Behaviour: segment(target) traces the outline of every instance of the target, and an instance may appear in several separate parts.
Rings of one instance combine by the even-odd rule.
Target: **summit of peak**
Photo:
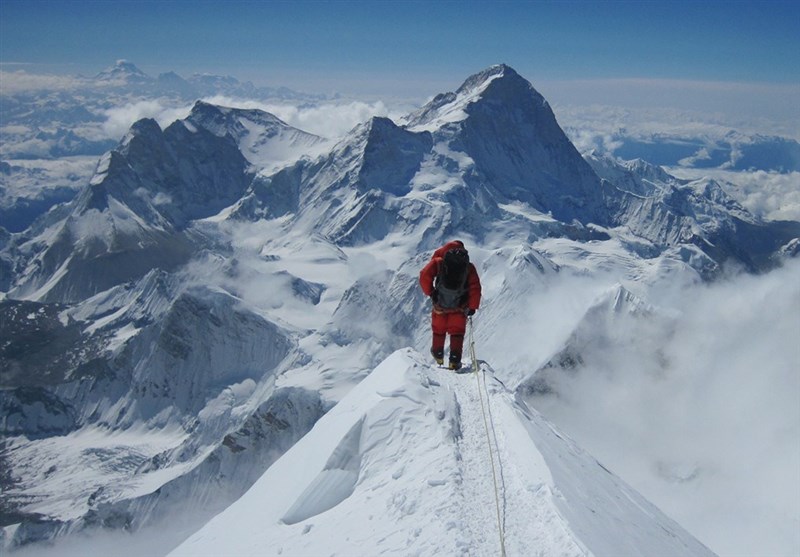
[[[189,115],[193,115],[207,113],[222,113],[229,109],[225,107],[211,103],[201,100],[197,100],[193,106]]]
[[[466,153],[487,180],[499,186],[498,190],[511,199],[523,199],[542,212],[549,212],[558,219],[568,222],[574,220],[604,224],[609,222],[609,213],[601,196],[598,177],[583,159],[560,127],[547,101],[528,81],[507,65],[499,64],[487,68],[467,78],[455,93],[443,93],[407,118],[406,129],[413,132],[430,132],[437,143],[447,144],[449,148]],[[559,190],[554,189],[553,184],[559,184]]]
[[[125,59],[119,59],[115,61],[114,68],[126,69],[135,71],[139,71],[135,64]]]
[[[235,123],[241,119],[247,120],[256,124],[288,128],[292,127],[273,114],[258,108],[240,108],[223,106],[199,100],[194,105],[187,120],[207,128],[214,133],[218,132],[213,130],[220,126],[227,128],[233,126],[237,127],[241,125]]]
[[[499,78],[522,79],[520,75],[515,70],[509,66],[501,63],[489,67],[468,77],[457,91],[456,94],[459,94],[480,88],[492,81]]]
[[[386,134],[391,133],[395,130],[403,130],[396,123],[389,118],[384,116],[372,116],[358,124],[343,138],[341,144],[348,144],[359,143],[363,144],[375,140],[376,137],[380,137]]]
[[[373,116],[368,120],[367,125],[370,131],[374,132],[376,130],[389,130],[400,129],[395,122],[389,118],[385,116]]]
[[[111,80],[129,80],[131,79],[140,81],[148,79],[148,76],[133,63],[125,59],[119,59],[111,66],[102,71],[96,75],[96,79]]]
[[[460,121],[466,118],[470,104],[479,103],[482,99],[493,98],[501,100],[503,104],[509,103],[514,104],[524,103],[527,98],[535,97],[540,105],[544,100],[528,81],[521,76],[512,68],[505,64],[496,64],[468,77],[456,91],[440,94],[419,110],[408,117],[408,127],[413,128],[431,130],[445,124]]]

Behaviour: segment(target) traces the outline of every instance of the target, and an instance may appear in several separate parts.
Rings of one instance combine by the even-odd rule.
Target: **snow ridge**
[[[391,355],[314,426],[312,430],[272,466],[247,493],[173,551],[170,556],[318,554],[378,555],[497,555],[500,551],[492,481],[475,375],[459,375],[430,365],[419,353],[404,348]],[[504,467],[502,494],[508,555],[620,555],[624,554],[713,555],[710,551],[513,396],[500,382],[490,376],[486,381],[497,432],[498,457]]]

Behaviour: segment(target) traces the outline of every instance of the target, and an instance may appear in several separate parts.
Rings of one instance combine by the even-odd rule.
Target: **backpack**
[[[467,277],[469,266],[469,259],[468,252],[462,248],[455,248],[446,252],[439,267],[439,272],[434,282],[434,288],[437,293],[436,304],[442,308],[447,309],[453,309],[461,307],[466,302],[468,293],[467,284]]]

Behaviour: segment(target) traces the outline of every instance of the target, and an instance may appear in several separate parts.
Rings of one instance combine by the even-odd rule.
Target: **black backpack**
[[[469,258],[467,250],[459,247],[446,251],[433,286],[437,292],[436,305],[446,309],[453,309],[461,307],[466,303],[468,294],[467,279],[469,264]]]

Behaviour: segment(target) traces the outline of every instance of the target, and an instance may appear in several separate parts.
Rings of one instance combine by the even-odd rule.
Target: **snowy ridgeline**
[[[501,551],[499,516],[507,555],[714,555],[707,548],[518,399],[487,371],[459,375],[428,365],[427,359],[410,349],[400,349],[382,363],[273,465],[242,497],[170,553],[171,557],[211,555],[499,555]],[[491,451],[483,416],[487,416],[496,441]],[[497,499],[496,503],[491,459],[496,459]]]

